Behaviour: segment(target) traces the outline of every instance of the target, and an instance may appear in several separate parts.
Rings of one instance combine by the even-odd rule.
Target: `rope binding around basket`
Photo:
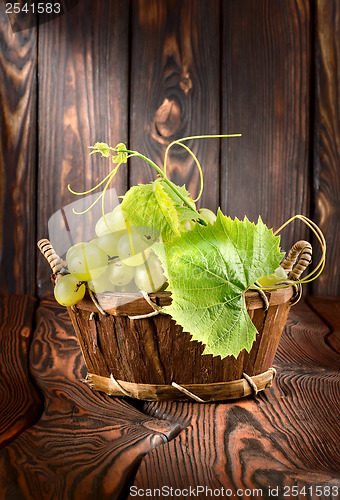
[[[148,304],[152,307],[153,311],[149,313],[141,315],[129,316],[128,315],[129,319],[142,319],[152,317],[159,314],[163,311],[163,308],[159,306],[153,301],[150,298],[146,291],[141,290],[140,292],[143,297]]]
[[[242,397],[251,395],[255,396],[261,391],[271,387],[276,375],[276,368],[269,368],[268,370],[257,375],[251,376],[244,373],[241,379],[224,382],[201,384],[185,384],[181,385],[174,382],[167,384],[154,384],[134,383],[116,379],[112,374],[108,377],[88,372],[86,378],[82,381],[93,389],[106,393],[112,396],[125,397],[153,401],[171,400],[188,401],[192,401],[202,403],[208,403],[212,401],[220,401]]]

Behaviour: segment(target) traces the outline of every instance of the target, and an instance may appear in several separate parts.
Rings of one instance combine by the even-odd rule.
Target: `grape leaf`
[[[196,220],[200,218],[200,215],[195,211],[194,211],[184,204],[183,201],[176,193],[162,178],[161,178],[156,180],[158,181],[164,190],[174,202],[176,210],[178,213],[179,219],[180,221],[191,220]],[[195,208],[195,204],[192,200],[189,193],[184,185],[182,186],[178,186],[173,183],[169,181],[171,185],[175,186],[178,191],[186,200],[193,208]]]
[[[180,205],[184,202],[182,200],[164,180],[164,179],[161,178],[157,179],[157,180],[164,190],[173,201]],[[176,188],[184,198],[185,198],[189,197],[189,193],[186,188],[185,185],[181,186],[177,186],[172,182],[168,180],[168,182],[172,185],[176,187]]]
[[[94,150],[90,153],[91,155],[95,153],[100,152],[102,157],[109,157],[110,155],[110,149],[108,145],[106,143],[96,142],[94,146],[89,148],[93,149]]]
[[[164,252],[159,252],[159,256],[167,273],[169,284],[168,290],[172,291],[172,304],[164,309],[184,330],[192,334],[192,338],[202,342],[205,346],[204,354],[221,355],[222,358],[229,355],[237,356],[243,349],[250,350],[257,332],[248,315],[244,296],[247,289],[259,278],[275,271],[282,257],[279,247],[280,238],[273,235],[260,218],[256,225],[246,218],[242,221],[224,216],[219,209],[216,222],[207,226],[196,225],[194,229],[183,234],[164,246]]]
[[[117,155],[111,157],[113,163],[121,164],[119,163],[126,163],[128,158],[128,154],[129,153],[125,152],[126,148],[125,144],[121,143],[118,143],[115,148],[117,151]]]
[[[176,203],[175,207],[178,214],[180,221],[192,220],[196,220],[200,219],[200,215],[199,213],[195,211],[195,212],[189,208],[183,205],[177,205]]]
[[[163,241],[170,241],[175,237],[181,235],[180,226],[180,220],[173,201],[165,191],[159,182],[155,181],[150,184],[141,184],[130,188],[124,196],[121,204],[121,208],[124,214],[132,225],[137,226],[149,226],[158,230],[162,237]]]

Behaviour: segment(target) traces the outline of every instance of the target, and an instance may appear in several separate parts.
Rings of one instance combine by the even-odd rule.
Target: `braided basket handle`
[[[306,241],[302,240],[295,243],[284,260],[281,264],[281,267],[288,273],[288,278],[295,281],[299,280],[301,275],[310,263],[312,258],[312,247],[310,243]]]
[[[38,247],[50,265],[51,268],[54,275],[57,275],[60,271],[61,269],[65,267],[65,263],[56,253],[53,247],[48,239],[42,239],[37,242]]]

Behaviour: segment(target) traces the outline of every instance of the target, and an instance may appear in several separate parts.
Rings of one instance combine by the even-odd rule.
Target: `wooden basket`
[[[248,313],[258,331],[257,337],[249,353],[243,350],[236,359],[232,355],[223,359],[219,356],[203,355],[204,346],[199,342],[190,340],[190,334],[185,332],[170,316],[159,312],[161,308],[171,303],[171,294],[166,292],[143,296],[131,293],[127,300],[127,295],[115,293],[100,294],[100,306],[94,297],[87,296],[75,306],[67,308],[79,341],[88,371],[86,381],[92,388],[114,396],[126,396],[148,401],[177,400],[192,400],[200,402],[218,401],[244,397],[270,387],[276,372],[272,364],[290,308],[300,297],[300,287],[295,285],[267,292],[247,291],[245,296]],[[302,241],[295,244],[282,265],[287,270],[289,279],[297,280],[311,259],[311,245],[307,242]],[[64,266],[47,240],[41,240],[38,245],[42,252],[49,261],[55,275]]]

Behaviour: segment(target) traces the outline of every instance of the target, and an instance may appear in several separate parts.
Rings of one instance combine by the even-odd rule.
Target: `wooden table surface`
[[[340,299],[314,297],[293,307],[274,362],[279,373],[272,388],[254,397],[218,404],[180,403],[147,403],[115,398],[91,391],[83,382],[86,372],[79,346],[66,311],[48,295],[39,302],[30,296],[1,296],[0,326],[0,500],[72,499],[169,498],[268,498],[333,499],[340,498],[340,452],[339,447],[340,425]]]

